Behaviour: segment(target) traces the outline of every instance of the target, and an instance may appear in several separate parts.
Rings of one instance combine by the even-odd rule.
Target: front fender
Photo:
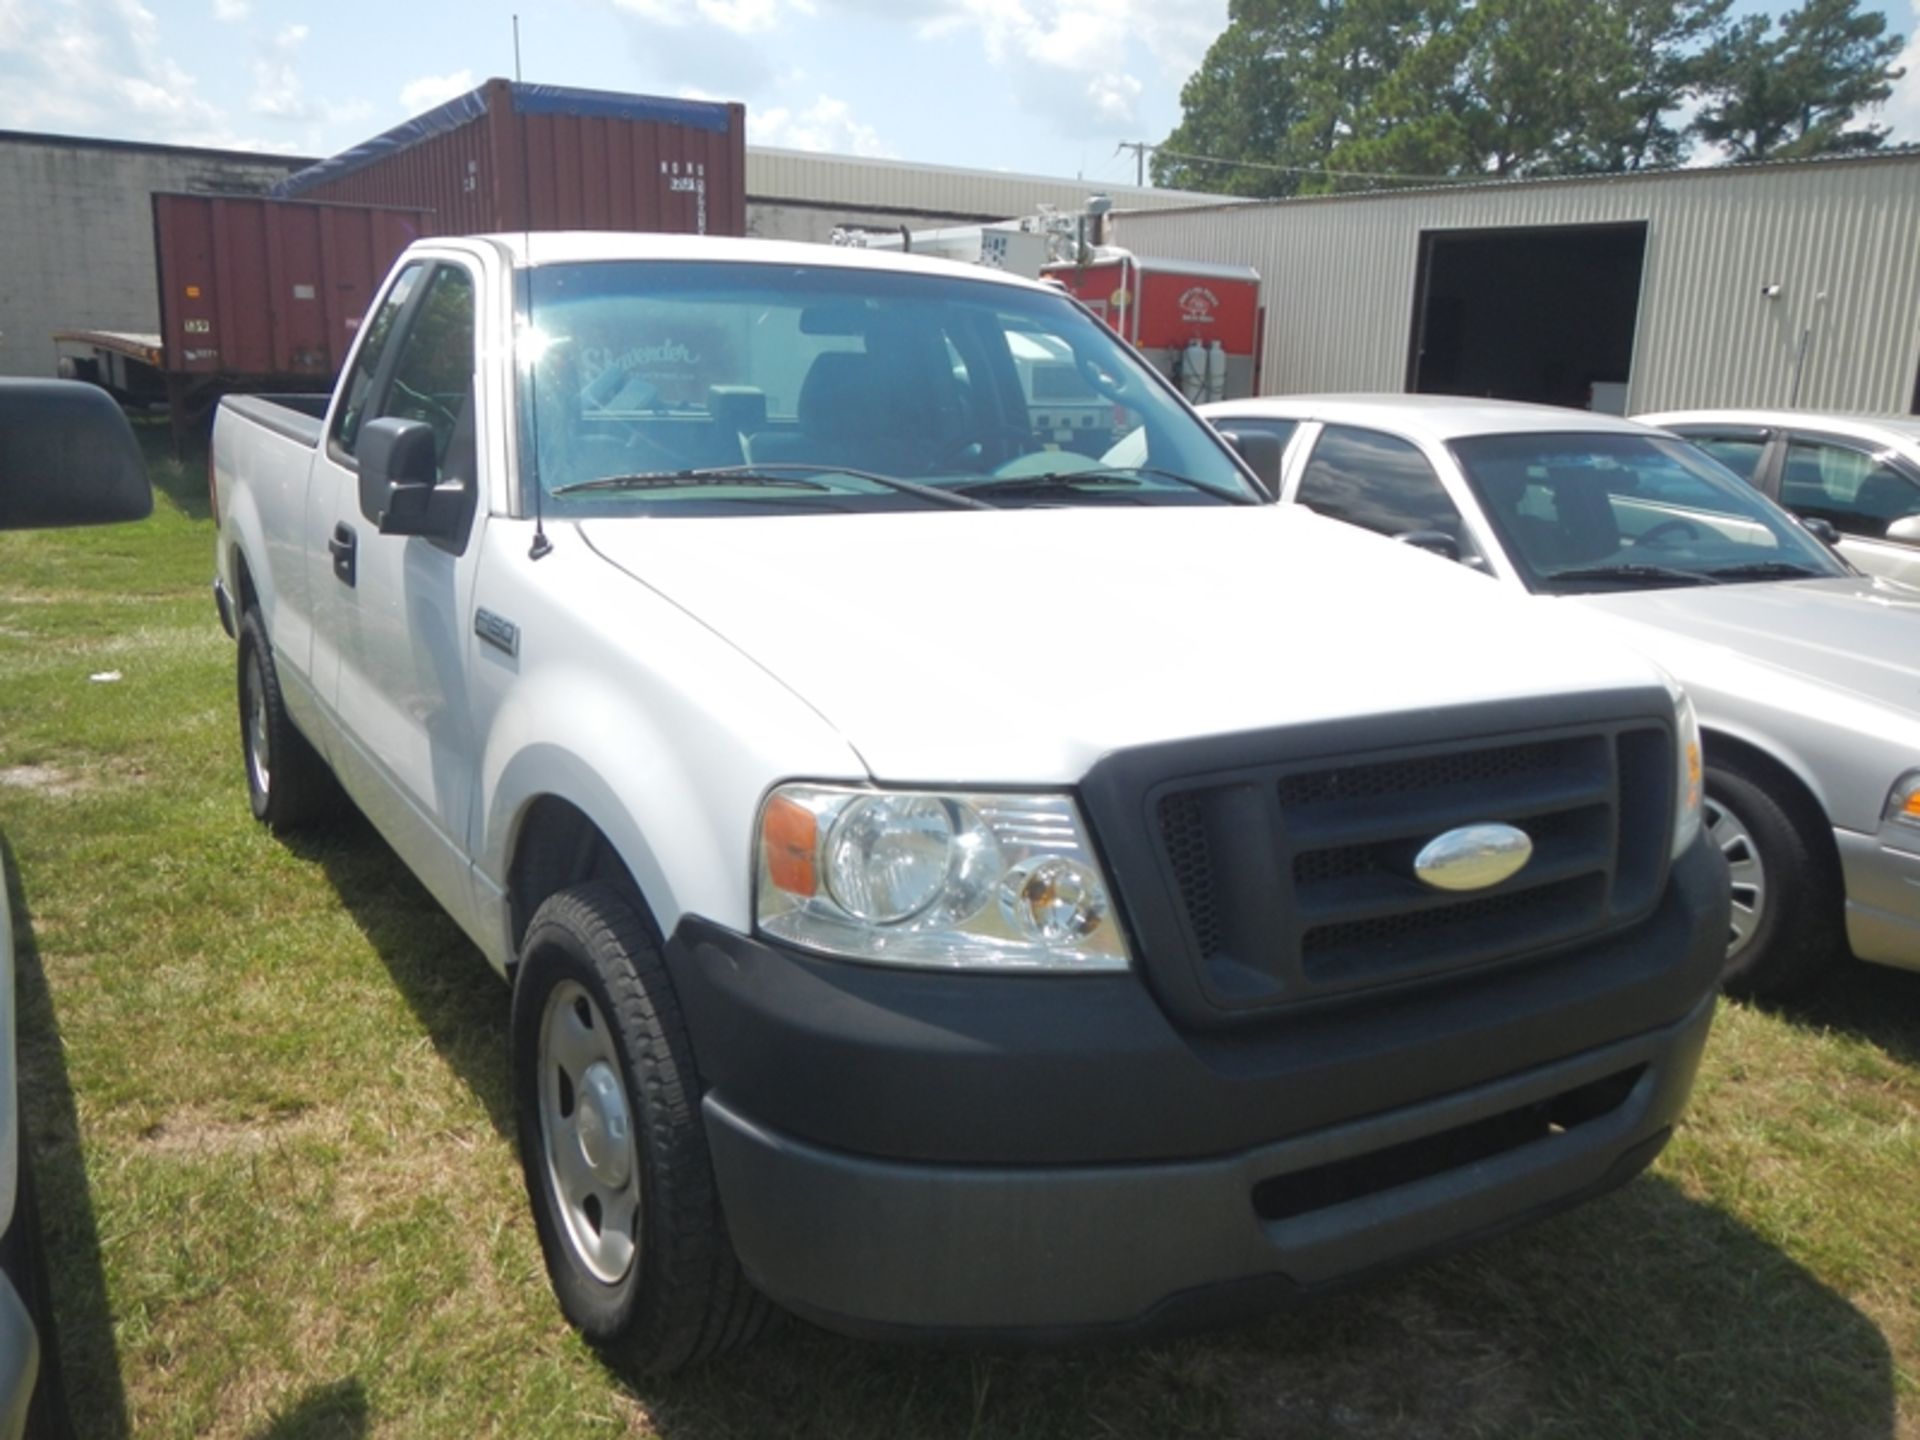
[[[617,603],[569,604],[568,582],[554,566],[545,591],[518,591],[524,611],[518,654],[509,659],[484,646],[482,667],[493,672],[494,704],[483,747],[475,854],[478,886],[504,898],[522,828],[534,802],[549,796],[571,803],[594,823],[622,858],[665,934],[689,913],[742,929],[751,925],[752,841],[759,805],[770,786],[793,777],[864,782],[868,772],[844,738],[780,681],[705,626],[622,577]],[[502,903],[497,964],[511,956],[510,919]]]

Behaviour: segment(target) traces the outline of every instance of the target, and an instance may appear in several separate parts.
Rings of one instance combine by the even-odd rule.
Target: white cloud
[[[951,44],[971,33],[988,62],[1003,73],[1018,104],[1044,118],[1057,134],[1083,139],[1107,137],[1138,123],[1146,87],[1136,70],[1157,70],[1157,88],[1174,88],[1197,68],[1209,45],[1227,24],[1227,0],[904,0],[894,17],[913,23],[921,41]],[[871,0],[834,0],[840,7],[870,13]]]
[[[1894,85],[1892,94],[1880,111],[1869,118],[1892,128],[1891,142],[1905,144],[1920,143],[1920,33],[1912,33],[1908,43],[1895,63],[1906,70],[1904,77]],[[1920,6],[1916,6],[1913,32],[1920,32]]]
[[[1103,73],[1090,79],[1086,88],[1087,97],[1097,115],[1110,125],[1122,127],[1132,125],[1136,118],[1138,102],[1144,88],[1142,82],[1130,74]]]
[[[683,0],[613,0],[615,7],[656,25],[682,27],[695,18],[739,35],[762,32],[775,28],[787,12],[809,17],[816,13],[815,0],[696,0],[690,5]]]
[[[216,19],[228,23],[242,23],[250,17],[251,9],[250,0],[213,0],[213,11]]]
[[[1130,40],[1158,59],[1166,74],[1182,79],[1196,69],[1207,48],[1229,21],[1225,0],[1035,0],[936,0],[930,4],[902,7],[902,19],[917,10],[922,38],[943,38],[969,29],[977,32],[990,61],[998,65],[1028,61],[1044,66],[1083,72],[1111,67],[1126,54]],[[860,0],[837,0],[850,8],[864,8]]]
[[[276,120],[303,121],[318,117],[322,108],[305,99],[303,82],[297,65],[298,53],[310,35],[308,27],[299,23],[285,27],[270,40],[265,42],[250,64],[254,87],[246,105],[250,113]]]
[[[457,96],[473,90],[477,83],[471,70],[463,68],[441,75],[422,75],[408,82],[399,93],[399,101],[409,115],[429,110]]]
[[[196,94],[197,79],[162,52],[157,18],[137,0],[75,0],[62,6],[6,3],[0,6],[0,127],[27,129],[102,129],[181,143],[224,144],[225,117],[217,107]]]
[[[748,137],[751,143],[792,149],[890,159],[894,153],[885,145],[874,127],[856,120],[847,101],[822,95],[808,108],[797,110],[781,106],[748,110]]]

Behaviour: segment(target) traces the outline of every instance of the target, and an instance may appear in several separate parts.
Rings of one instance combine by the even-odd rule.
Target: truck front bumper
[[[1578,949],[1402,995],[1201,1032],[1176,1027],[1138,976],[1060,977],[925,974],[817,960],[692,920],[677,930],[666,951],[706,1086],[705,1124],[731,1239],[751,1279],[779,1303],[828,1327],[859,1333],[1051,1339],[1091,1330],[1157,1332],[1244,1314],[1550,1213],[1624,1182],[1652,1162],[1684,1107],[1707,1034],[1726,929],[1726,874],[1717,854],[1698,846],[1674,867],[1667,895],[1648,922]]]

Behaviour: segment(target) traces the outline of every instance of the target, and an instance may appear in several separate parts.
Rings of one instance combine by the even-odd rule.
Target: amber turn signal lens
[[[818,823],[812,811],[787,797],[776,795],[764,809],[762,827],[762,846],[771,883],[780,890],[798,896],[811,896],[817,893],[818,883],[815,860],[818,849]]]
[[[1902,808],[1903,817],[1920,820],[1920,789],[1917,789],[1907,797]]]

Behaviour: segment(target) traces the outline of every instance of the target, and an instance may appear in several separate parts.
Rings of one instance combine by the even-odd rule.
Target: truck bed
[[[287,394],[226,396],[221,402],[223,407],[237,413],[285,438],[311,448],[317,448],[321,438],[325,413],[330,397],[324,394]]]

